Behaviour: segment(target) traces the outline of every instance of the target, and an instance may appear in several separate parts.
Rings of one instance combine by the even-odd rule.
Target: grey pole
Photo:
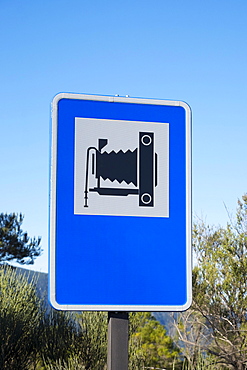
[[[129,318],[127,312],[108,312],[108,340],[107,363],[107,370],[128,370],[128,334]]]

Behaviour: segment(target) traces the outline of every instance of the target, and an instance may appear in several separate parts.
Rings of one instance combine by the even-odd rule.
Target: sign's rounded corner
[[[59,101],[63,99],[68,98],[69,93],[68,95],[68,93],[58,93],[53,97],[52,102],[53,107],[58,105]]]
[[[180,106],[184,108],[187,114],[189,114],[189,116],[191,116],[192,110],[189,104],[184,101],[180,101],[179,104]]]
[[[192,296],[191,294],[188,298],[187,302],[183,305],[181,307],[180,311],[182,312],[187,310],[191,307],[192,303]]]
[[[63,305],[61,305],[56,301],[55,297],[51,296],[49,298],[49,302],[52,308],[53,308],[60,311],[63,310]]]

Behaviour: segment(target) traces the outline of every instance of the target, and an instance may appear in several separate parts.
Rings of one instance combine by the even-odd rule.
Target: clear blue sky
[[[246,182],[247,178],[247,41],[247,0],[190,1],[176,0],[116,0],[70,0],[34,1],[0,0],[0,43],[1,47],[0,70],[0,111],[1,133],[0,158],[1,164],[0,199],[0,212],[21,212],[25,214],[23,227],[32,236],[42,236],[43,256],[38,258],[33,268],[47,272],[48,261],[48,216],[50,105],[54,95],[60,92],[68,92],[109,95],[128,95],[136,97],[183,100],[191,106],[193,114],[193,213],[204,217],[209,224],[227,224],[227,215],[223,203],[234,215],[237,199],[247,192]]]

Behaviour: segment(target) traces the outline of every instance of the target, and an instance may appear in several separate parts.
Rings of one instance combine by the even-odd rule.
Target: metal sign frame
[[[191,305],[192,297],[191,228],[191,109],[185,102],[177,101],[108,96],[61,93],[55,96],[52,103],[52,138],[51,161],[50,202],[50,231],[49,280],[49,297],[51,305],[56,309],[67,310],[133,311],[184,311]],[[75,172],[75,121],[79,118],[113,121],[131,122],[140,124],[169,123],[169,217],[151,217],[103,214],[74,214]],[[142,199],[144,203],[150,201],[146,194]],[[145,138],[147,144],[149,139]]]

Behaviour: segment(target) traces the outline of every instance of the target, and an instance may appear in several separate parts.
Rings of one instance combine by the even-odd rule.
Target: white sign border
[[[50,180],[50,209],[49,238],[49,297],[51,305],[57,310],[78,311],[127,311],[132,312],[136,311],[143,312],[156,312],[183,311],[188,309],[191,305],[192,301],[192,264],[191,229],[192,225],[191,218],[191,145],[191,110],[188,104],[182,101],[135,98],[115,96],[91,95],[85,94],[63,93],[58,93],[54,98],[52,102],[52,122],[51,157]],[[55,233],[56,217],[56,179],[57,157],[57,148],[58,106],[58,102],[62,99],[67,99],[88,100],[110,102],[157,105],[177,106],[184,107],[186,114],[186,258],[187,280],[187,302],[183,305],[129,305],[62,305],[57,303],[56,298],[56,293],[55,285],[56,281],[55,260],[56,232]]]

